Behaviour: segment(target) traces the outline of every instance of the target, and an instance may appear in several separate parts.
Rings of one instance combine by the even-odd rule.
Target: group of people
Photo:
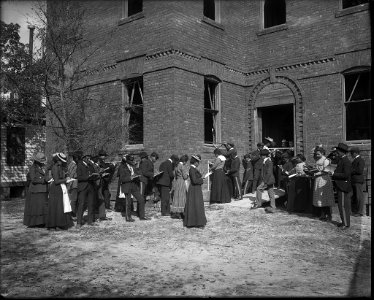
[[[345,143],[339,143],[327,157],[322,145],[313,148],[314,165],[307,165],[305,157],[301,154],[294,156],[292,151],[278,152],[273,148],[274,144],[271,138],[267,138],[267,143],[257,143],[257,149],[245,155],[240,162],[234,143],[221,144],[226,149],[214,148],[215,161],[209,163],[209,172],[203,175],[198,167],[201,161],[200,154],[178,156],[174,154],[160,164],[158,172],[155,172],[154,165],[159,158],[158,154],[154,152],[149,155],[145,152],[140,153],[140,161],[136,161],[135,156],[131,154],[124,155],[118,167],[113,163],[106,162],[107,154],[102,149],[95,158],[79,151],[69,154],[69,164],[66,155],[59,153],[53,154],[52,164],[46,166],[46,159],[43,153],[37,153],[28,175],[28,192],[25,203],[24,224],[30,227],[43,225],[49,229],[66,229],[74,225],[74,220],[78,229],[84,224],[83,215],[87,208],[87,224],[94,227],[97,221],[107,221],[106,210],[111,210],[109,185],[117,168],[118,186],[114,210],[121,213],[127,222],[134,222],[134,198],[136,202],[136,213],[140,221],[150,220],[145,213],[145,203],[147,199],[156,202],[160,201],[161,215],[183,219],[183,226],[204,228],[207,222],[205,214],[202,186],[206,178],[211,178],[210,203],[228,203],[232,200],[242,200],[244,194],[251,193],[257,197],[250,209],[264,207],[266,212],[271,213],[275,204],[275,196],[274,187],[282,188],[287,192],[290,177],[312,175],[314,179],[313,194],[313,205],[319,209],[321,221],[331,221],[331,208],[335,205],[334,188],[337,192],[338,205],[341,221],[338,227],[349,228],[351,211],[351,193],[353,192],[353,210],[356,216],[362,216],[364,204],[363,190],[365,161],[360,157],[358,147],[349,148]],[[240,167],[241,163],[244,169],[242,180],[240,180]],[[269,200],[263,200],[264,191],[268,194]],[[353,157],[352,163],[347,156],[349,151]],[[335,171],[331,166],[336,165]]]

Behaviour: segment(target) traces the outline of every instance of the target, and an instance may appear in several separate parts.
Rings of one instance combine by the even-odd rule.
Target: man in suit
[[[163,170],[163,174],[160,177],[157,182],[159,189],[161,197],[161,215],[164,216],[170,216],[170,194],[172,183],[173,178],[174,180],[174,168],[177,163],[179,159],[177,155],[173,154],[170,158],[160,164],[159,171],[162,172]]]
[[[335,180],[338,196],[338,206],[340,217],[342,222],[338,224],[338,227],[341,227],[342,229],[346,229],[350,227],[351,202],[351,198],[350,196],[352,191],[351,178],[352,166],[350,161],[347,156],[348,150],[349,150],[348,145],[340,142],[336,148],[337,155],[340,157],[337,166],[332,176],[332,179]]]
[[[151,220],[145,216],[145,203],[144,199],[139,190],[139,188],[135,181],[139,174],[136,174],[135,165],[136,165],[134,156],[130,154],[126,155],[126,160],[122,162],[118,170],[119,174],[119,181],[121,185],[121,190],[125,195],[126,202],[125,207],[125,217],[127,222],[134,222],[131,216],[131,195],[134,196],[137,201],[138,205],[138,209],[137,209],[139,220]]]
[[[272,161],[270,157],[270,151],[266,149],[261,149],[260,153],[263,163],[261,178],[261,182],[256,191],[256,199],[257,203],[251,208],[257,208],[261,206],[265,206],[265,212],[272,213],[272,203],[275,207],[275,199],[274,186],[275,180],[273,172],[273,165]],[[266,204],[262,204],[262,192],[267,191],[270,200]]]
[[[98,163],[100,168],[103,172],[104,176],[101,176],[101,181],[100,183],[101,187],[101,191],[104,198],[105,208],[109,210],[110,211],[111,210],[110,203],[110,199],[111,195],[109,189],[109,185],[112,180],[115,169],[115,168],[114,164],[105,162],[106,158],[108,157],[107,153],[103,150],[100,150],[98,154],[99,158],[98,159]]]
[[[140,192],[145,199],[146,199],[147,193],[149,190],[149,186],[152,182],[152,181],[154,174],[154,166],[152,162],[148,157],[147,153],[145,152],[141,152],[140,155],[141,160],[139,164],[139,170],[141,174],[140,181]]]
[[[263,159],[261,158],[260,151],[261,151],[263,147],[263,143],[258,143],[257,145],[258,149],[252,152],[251,155],[251,159],[253,166],[253,177],[252,192],[255,192],[257,188],[261,182],[261,176],[263,164]]]
[[[358,147],[351,147],[350,152],[353,159],[352,164],[352,168],[351,179],[353,192],[352,203],[352,208],[353,216],[359,217],[363,216],[364,210],[364,196],[363,192],[364,176],[365,162],[360,155],[360,151]]]
[[[234,188],[234,198],[237,202],[237,200],[241,200],[243,199],[242,194],[240,178],[239,179],[240,160],[237,154],[236,150],[234,150],[233,152],[232,150],[230,157],[231,161],[230,168],[227,172],[226,174],[230,177],[232,184]]]
[[[243,181],[242,185],[244,185],[242,194],[244,195],[245,194],[248,192],[252,192],[253,174],[253,166],[251,160],[251,156],[248,152],[246,155],[245,153],[243,160],[242,159],[242,163],[244,170],[243,177]]]
[[[97,226],[97,224],[94,224],[95,187],[94,185],[98,175],[97,173],[95,177],[94,172],[90,166],[90,155],[85,155],[82,157],[78,157],[77,171],[78,187],[78,198],[77,221],[77,227],[80,228],[83,224],[83,214],[87,205],[88,211],[88,219],[87,223],[91,226]]]

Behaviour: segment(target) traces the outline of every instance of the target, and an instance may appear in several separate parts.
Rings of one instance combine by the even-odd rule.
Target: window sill
[[[124,25],[125,24],[130,23],[134,21],[145,17],[143,12],[139,12],[139,13],[133,15],[129,17],[123,18],[118,21],[118,26]]]
[[[335,15],[336,18],[351,14],[352,14],[364,11],[369,10],[369,3],[364,3],[366,4],[363,4],[356,6],[344,9],[342,9],[336,12]]]
[[[129,145],[125,145],[122,149],[124,151],[129,151],[144,150],[144,144],[127,144]]]
[[[224,30],[224,27],[220,24],[213,20],[204,16],[203,15],[202,22],[208,24],[221,30]]]
[[[286,30],[288,29],[288,25],[286,24],[280,24],[275,26],[263,29],[260,31],[259,31],[256,33],[258,37],[259,36],[264,35],[276,32]]]
[[[371,145],[371,140],[356,140],[354,141],[347,141],[345,142],[349,145],[347,146],[354,146],[363,145],[361,146],[367,145]]]

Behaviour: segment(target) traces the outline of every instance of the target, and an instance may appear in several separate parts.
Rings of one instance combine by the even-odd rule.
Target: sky
[[[28,44],[29,42],[29,29],[26,27],[30,24],[36,23],[37,19],[32,9],[38,1],[22,0],[0,0],[1,16],[1,20],[6,23],[16,23],[21,26],[19,31],[21,43]],[[34,35],[34,49],[40,47],[40,41],[36,40]]]

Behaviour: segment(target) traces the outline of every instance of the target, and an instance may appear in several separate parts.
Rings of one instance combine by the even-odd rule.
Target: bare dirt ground
[[[305,214],[293,214],[280,210],[268,215],[262,209],[248,210],[249,199],[222,205],[213,205],[206,208],[208,223],[205,229],[184,228],[181,220],[164,217],[148,204],[146,213],[153,218],[149,221],[127,223],[119,212],[106,213],[114,220],[101,222],[98,227],[84,227],[80,230],[57,231],[51,232],[43,228],[27,228],[22,224],[24,199],[1,201],[1,295],[7,297],[70,297],[195,296],[205,297],[266,296],[288,297],[371,296],[371,217],[351,217],[351,230],[341,230],[333,223],[325,223]],[[334,207],[333,221],[339,221],[336,207]]]

